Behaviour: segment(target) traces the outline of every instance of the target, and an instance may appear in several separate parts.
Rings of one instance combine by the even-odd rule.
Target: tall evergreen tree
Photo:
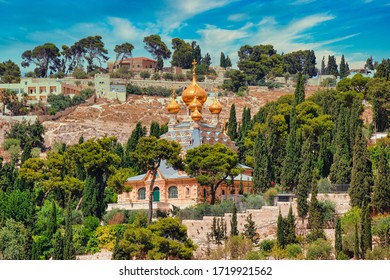
[[[63,256],[64,260],[73,260],[76,258],[74,245],[73,240],[72,218],[71,207],[71,198],[69,197],[67,202],[66,211],[65,227],[64,248],[64,254]]]
[[[226,68],[226,61],[225,54],[222,52],[221,51],[220,58],[220,67]]]
[[[155,121],[154,120],[151,124],[150,129],[150,136],[156,136],[154,137],[159,138],[160,134],[160,127],[159,123],[158,123]]]
[[[323,57],[321,64],[320,74],[322,75],[326,75],[326,70],[325,61],[325,57]]]
[[[370,212],[368,204],[364,203],[362,207],[361,228],[361,253],[363,258],[367,250],[372,250],[372,238],[371,225],[371,221]]]
[[[259,133],[256,139],[256,141],[253,154],[254,158],[253,184],[253,187],[256,193],[260,193],[265,191],[269,188],[270,182],[269,174],[270,174],[269,170],[269,166],[267,146],[266,142],[263,135]]]
[[[374,70],[373,59],[371,55],[366,61],[365,66],[366,69],[369,70]]]
[[[340,63],[340,78],[342,79],[346,77],[347,77],[348,73],[345,60],[344,55],[342,55]]]
[[[82,134],[79,138],[78,143],[79,144],[85,143],[84,142],[84,138]]]
[[[335,77],[339,76],[338,67],[337,63],[336,62],[335,56],[330,56],[329,54],[328,59],[328,63],[326,69],[326,74],[329,75],[334,75]]]
[[[231,106],[230,114],[228,123],[227,132],[232,141],[235,141],[237,138],[237,125],[236,112],[235,105],[234,102]]]
[[[385,147],[382,143],[381,148],[381,152],[379,156],[378,160],[376,164],[376,173],[375,177],[373,190],[372,201],[373,206],[378,212],[383,214],[389,212],[390,212],[390,166],[388,161],[386,158],[386,154],[384,151]]]
[[[295,230],[295,219],[293,215],[291,203],[290,206],[287,218],[285,222],[285,245],[292,244],[297,242]]]
[[[354,244],[354,257],[355,259],[359,259],[360,258],[359,241],[358,229],[358,225],[356,222],[355,227]]]
[[[319,149],[316,164],[316,169],[318,170],[319,174],[320,177],[324,178],[328,177],[332,163],[332,160],[333,156],[331,150],[331,146],[328,144],[332,141],[330,141],[330,135],[328,134],[324,134],[319,137],[318,143],[319,141]]]
[[[232,67],[232,63],[231,60],[227,54],[225,61],[225,67],[227,68]]]
[[[297,82],[294,94],[295,98],[295,105],[299,105],[301,103],[305,100],[305,89],[304,80],[303,76],[301,72],[299,72],[298,75]]]
[[[335,248],[336,260],[340,252],[342,252],[342,236],[341,219],[339,218],[336,219],[335,237]]]
[[[257,233],[256,232],[256,226],[254,221],[252,217],[252,213],[251,213],[247,216],[246,221],[246,222],[244,225],[245,230],[244,231],[244,236],[252,241],[252,243],[256,243],[257,242],[256,237]]]
[[[280,248],[284,248],[285,246],[285,222],[281,214],[281,212],[279,208],[279,213],[277,223],[277,243]]]
[[[29,142],[27,142],[23,150],[21,158],[21,164],[22,164],[27,160],[32,157],[31,153],[32,147],[30,140]]]
[[[359,128],[356,137],[355,145],[353,151],[353,163],[351,179],[351,184],[349,190],[349,194],[351,201],[351,205],[354,206],[362,207],[363,204],[368,204],[370,198],[372,179],[372,165],[364,136],[363,137],[361,128]]]
[[[53,246],[53,254],[52,256],[54,260],[60,260],[64,259],[64,241],[60,231],[58,229],[57,231],[54,235],[52,240]]]
[[[90,216],[97,216],[98,207],[97,202],[98,198],[97,197],[98,184],[97,186],[96,178],[88,175],[86,179],[83,196],[82,205],[82,210],[83,214],[85,217]]]
[[[323,228],[323,223],[324,219],[322,209],[321,209],[317,198],[318,190],[316,175],[313,175],[311,196],[309,210],[309,224],[311,229],[310,234],[310,239],[313,241],[319,238],[321,238],[326,239],[325,234]]]
[[[304,63],[303,72],[303,74],[310,76],[308,77],[313,77],[317,75],[317,70],[315,66],[316,64],[316,57],[314,51],[315,50],[309,50],[306,59]]]
[[[132,132],[126,144],[124,155],[124,159],[122,163],[122,167],[129,168],[131,167],[135,169],[139,169],[136,165],[135,160],[131,158],[130,153],[135,151],[137,145],[140,138],[146,136],[146,132],[142,126],[141,122],[137,122],[135,129]]]
[[[301,161],[300,157],[301,141],[300,132],[297,128],[297,120],[296,111],[295,107],[293,107],[290,118],[290,129],[286,145],[286,154],[284,158],[282,170],[281,179],[282,183],[286,189],[290,190],[294,190],[298,184],[300,170],[301,168]]]
[[[57,230],[57,213],[56,204],[54,200],[53,199],[51,207],[52,206],[50,218],[48,226],[48,236],[51,237],[54,235]]]
[[[233,205],[233,209],[231,223],[231,236],[238,236],[239,234],[238,228],[237,213],[237,208],[235,202]]]
[[[302,224],[308,212],[309,205],[307,199],[308,201],[308,194],[311,186],[311,182],[313,177],[313,158],[312,147],[310,138],[307,138],[304,143],[302,147],[302,152],[301,157],[303,162],[301,171],[299,175],[299,178],[296,196],[297,196],[297,207],[298,215],[302,220]]]

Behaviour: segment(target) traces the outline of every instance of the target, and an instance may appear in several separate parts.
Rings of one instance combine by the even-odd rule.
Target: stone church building
[[[211,144],[220,143],[237,151],[235,143],[229,137],[224,130],[224,127],[219,120],[219,114],[223,108],[216,98],[216,91],[213,100],[206,103],[208,95],[204,89],[200,87],[196,80],[195,68],[196,62],[194,62],[193,78],[191,83],[183,92],[181,97],[188,113],[186,118],[182,122],[178,122],[177,117],[180,107],[173,93],[171,102],[166,108],[170,116],[170,120],[168,126],[168,132],[161,136],[161,138],[176,141],[182,146],[182,156],[187,150],[205,143]],[[153,189],[153,198],[156,208],[167,209],[173,205],[182,208],[206,201],[210,200],[209,188],[200,185],[195,178],[188,176],[184,171],[176,170],[162,162],[157,175]],[[136,176],[127,179],[126,185],[132,187],[132,190],[118,195],[118,204],[123,205],[131,205],[131,208],[147,208],[151,175],[147,173]],[[252,168],[240,164],[238,165],[245,171],[234,178],[232,183],[222,185],[217,189],[216,198],[226,195],[251,192],[252,188]],[[203,119],[201,111],[209,109],[213,117],[209,120]]]

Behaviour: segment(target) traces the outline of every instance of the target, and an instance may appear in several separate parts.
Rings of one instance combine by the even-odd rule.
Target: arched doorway
[[[155,187],[153,190],[153,201],[155,202],[159,202],[160,200],[160,191],[158,187]]]

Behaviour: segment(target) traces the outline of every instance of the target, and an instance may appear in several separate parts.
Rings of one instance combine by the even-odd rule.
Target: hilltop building
[[[223,108],[217,99],[215,91],[214,98],[208,108],[213,116],[212,120],[204,120],[202,115],[208,96],[205,90],[197,83],[196,79],[195,68],[196,62],[194,62],[193,77],[191,84],[184,90],[181,97],[186,107],[188,114],[185,120],[179,123],[177,120],[177,114],[180,110],[180,106],[173,93],[171,101],[166,108],[170,116],[170,120],[168,126],[168,132],[161,136],[161,138],[176,141],[181,144],[183,154],[190,149],[205,143],[211,144],[220,143],[235,150],[237,149],[236,145],[223,130],[223,126],[219,119],[219,114]],[[168,166],[164,162],[158,170],[157,177],[154,184],[153,193],[154,207],[166,209],[173,205],[180,208],[185,207],[210,200],[209,188],[199,184],[196,179],[189,176],[183,171],[174,169]],[[132,190],[118,195],[118,206],[122,208],[134,209],[135,208],[147,208],[151,175],[147,173],[136,176],[127,179],[126,185],[132,187]],[[228,185],[224,184],[217,189],[216,197],[219,198],[223,195],[236,194],[243,192],[251,192],[253,169],[247,166],[239,165],[239,167],[243,168],[244,172],[233,179],[233,184]]]
[[[113,62],[109,62],[108,65],[109,73],[111,73],[115,71],[120,68],[126,68],[130,71],[137,73],[147,70],[149,71],[153,71],[156,67],[157,63],[157,61],[146,57],[137,57],[133,58],[129,58],[125,59],[116,64]]]

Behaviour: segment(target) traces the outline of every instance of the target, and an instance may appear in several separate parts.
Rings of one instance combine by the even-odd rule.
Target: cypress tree
[[[84,143],[84,139],[83,135],[81,135],[78,141],[78,144],[80,144]]]
[[[337,218],[336,220],[335,237],[335,248],[336,260],[339,253],[342,252],[342,233],[341,222],[340,218]]]
[[[98,208],[97,201],[98,203],[98,197],[97,199],[98,191],[98,187],[96,182],[96,178],[88,175],[86,179],[83,195],[82,208],[83,215],[86,217],[89,216],[97,216]]]
[[[361,227],[361,253],[363,258],[367,250],[372,250],[372,240],[371,225],[371,221],[370,212],[368,204],[365,203],[362,208]]]
[[[230,140],[235,141],[237,138],[237,124],[236,115],[235,104],[232,104],[231,108],[230,113],[227,130],[228,136],[232,139]]]
[[[316,59],[315,55],[314,50],[310,50],[309,52],[308,50],[308,54],[305,61],[303,69],[303,74],[305,74],[309,76],[310,77],[316,76],[317,74],[317,70],[315,66],[316,64]]]
[[[221,52],[220,57],[220,67],[226,68],[226,60],[225,56],[223,52]]]
[[[349,190],[349,194],[351,201],[351,207],[355,206],[362,207],[363,204],[368,204],[370,198],[372,178],[372,165],[369,153],[366,146],[366,141],[364,137],[361,128],[357,132],[355,144],[353,151],[353,165],[352,169],[351,182]]]
[[[131,167],[135,169],[139,169],[135,162],[131,157],[130,154],[135,151],[137,145],[140,138],[144,136],[146,136],[146,130],[145,126],[143,129],[141,122],[137,122],[136,127],[132,132],[126,144],[124,158],[123,162],[122,167],[129,168]]]
[[[298,184],[300,170],[301,168],[300,150],[301,140],[300,133],[297,127],[297,120],[295,107],[293,107],[290,118],[290,130],[287,141],[286,148],[286,154],[284,158],[282,169],[281,179],[282,183],[287,190],[294,190]]]
[[[285,245],[292,244],[297,242],[295,230],[295,219],[293,215],[291,203],[290,206],[287,218],[285,222]]]
[[[22,164],[27,160],[32,157],[31,153],[32,147],[31,142],[27,142],[23,150],[21,157],[21,164]]]
[[[328,64],[326,68],[326,74],[329,75],[334,75],[336,78],[339,75],[338,70],[338,65],[337,65],[335,57],[329,55],[328,58]]]
[[[58,231],[54,234],[53,239],[53,259],[56,260],[60,260],[64,259],[64,241],[60,231]]]
[[[238,236],[239,234],[238,228],[237,213],[237,208],[235,202],[233,205],[233,210],[231,222],[231,236]]]
[[[64,254],[63,256],[64,260],[73,260],[76,258],[74,245],[73,244],[73,235],[72,224],[71,203],[71,199],[69,196],[67,203],[66,212],[65,227],[64,248]]]
[[[354,255],[355,259],[359,259],[360,255],[359,250],[359,243],[358,226],[356,222],[355,227],[354,244]]]
[[[246,222],[244,225],[245,230],[244,231],[244,236],[251,240],[253,242],[251,243],[256,243],[257,241],[255,238],[257,234],[256,231],[256,227],[255,222],[254,222],[252,217],[252,213],[251,213],[247,216],[246,221]]]
[[[313,155],[312,151],[311,142],[309,138],[307,138],[304,143],[302,149],[302,153],[301,157],[303,161],[302,167],[301,171],[299,175],[299,181],[297,189],[297,207],[298,215],[302,220],[302,224],[308,212],[309,205],[307,199],[308,201],[308,194],[311,186],[311,182],[313,177],[313,171],[312,173],[313,167],[312,165],[313,161]]]
[[[48,226],[48,236],[51,237],[52,237],[57,230],[57,215],[56,204],[54,200],[53,199],[51,207],[52,206],[50,218]]]
[[[373,206],[378,212],[383,214],[389,212],[390,212],[390,166],[386,158],[385,145],[381,143],[380,147],[380,151],[378,160],[376,164],[376,173],[374,183],[372,199]]]
[[[228,67],[232,67],[232,63],[231,60],[227,54],[225,62],[225,67],[228,68]]]
[[[346,65],[344,55],[342,55],[340,63],[340,78],[342,79],[346,77],[347,77],[348,74]]]
[[[253,183],[253,187],[256,193],[260,193],[263,192],[269,188],[270,181],[269,176],[269,165],[267,147],[266,142],[262,134],[258,134],[254,148],[254,160]]]
[[[320,74],[322,75],[326,75],[326,69],[325,62],[325,58],[324,56],[321,63],[321,67]]]
[[[309,224],[311,229],[310,236],[310,240],[312,241],[316,240],[320,238],[326,239],[325,234],[323,228],[323,223],[324,219],[322,211],[317,200],[318,188],[317,182],[316,175],[313,175],[311,196],[309,210]]]
[[[280,209],[279,210],[279,214],[277,222],[277,243],[279,247],[284,248],[285,246],[285,223],[283,217],[282,217]]]
[[[330,139],[329,134],[325,134],[320,136],[318,141],[319,143],[319,150],[316,163],[316,169],[318,170],[320,178],[325,178],[329,175],[332,163],[332,156],[333,158],[332,152],[331,152],[329,143],[331,142]]]
[[[294,94],[295,98],[295,105],[299,105],[301,103],[305,100],[305,91],[304,80],[301,72],[299,72],[298,75],[297,82]]]
[[[160,134],[160,126],[157,122],[153,121],[151,124],[150,129],[150,136],[156,136],[154,137],[159,138]]]

